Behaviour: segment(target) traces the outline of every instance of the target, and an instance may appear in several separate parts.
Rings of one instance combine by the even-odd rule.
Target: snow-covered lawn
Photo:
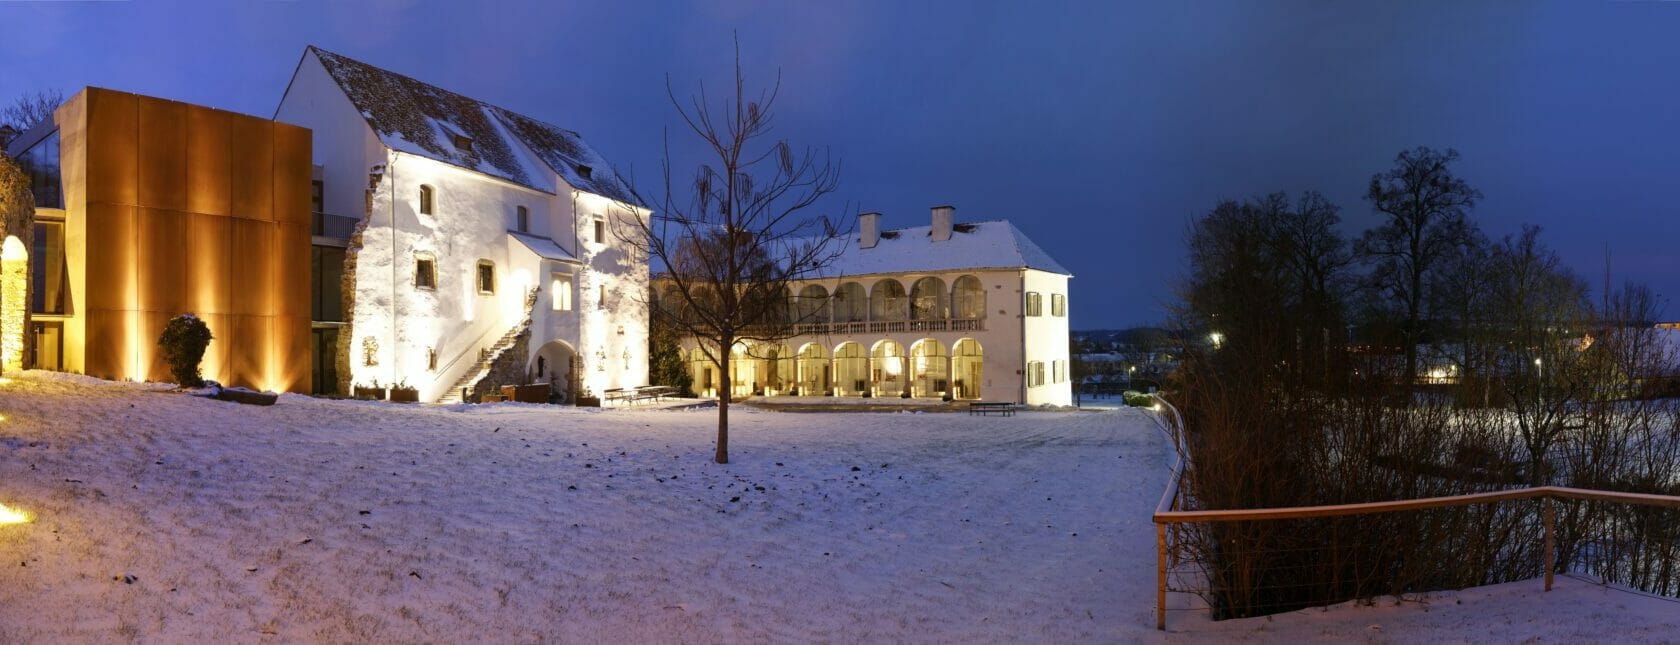
[[[944,414],[787,413],[738,407],[733,417],[733,464],[710,464],[713,411],[568,409],[512,404],[441,409],[284,396],[274,408],[251,407],[64,375],[30,373],[0,386],[0,500],[37,513],[35,523],[0,527],[0,643],[135,639],[160,641],[531,641],[690,642],[751,641],[1101,642],[1176,639],[1568,640],[1596,636],[1655,640],[1680,634],[1680,605],[1561,578],[1558,592],[1541,596],[1538,583],[1466,591],[1398,606],[1344,607],[1214,625],[1195,613],[1174,614],[1168,635],[1153,631],[1154,547],[1150,515],[1164,475],[1163,442],[1143,411],[1037,412],[1007,418]]]

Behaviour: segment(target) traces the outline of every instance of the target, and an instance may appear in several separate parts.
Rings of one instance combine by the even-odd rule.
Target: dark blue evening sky
[[[834,212],[846,201],[883,213],[888,227],[924,224],[931,204],[954,203],[959,221],[1008,217],[1076,274],[1070,305],[1075,329],[1157,322],[1183,264],[1182,233],[1187,220],[1223,198],[1316,188],[1341,205],[1350,237],[1376,220],[1360,196],[1365,183],[1405,146],[1457,147],[1464,157],[1458,171],[1487,195],[1474,217],[1494,236],[1537,222],[1565,259],[1597,287],[1609,249],[1616,278],[1646,281],[1665,297],[1665,317],[1680,318],[1680,199],[1680,3],[1157,3],[802,2],[294,3],[199,5],[148,3],[0,4],[1,101],[35,89],[103,86],[269,116],[306,44],[313,44],[578,130],[606,157],[650,183],[660,155],[662,128],[675,123],[662,86],[668,73],[683,91],[701,77],[720,87],[728,77],[730,31],[738,29],[749,75],[762,81],[784,72],[779,131],[795,143],[828,144],[846,165]],[[673,129],[680,160],[694,148]]]

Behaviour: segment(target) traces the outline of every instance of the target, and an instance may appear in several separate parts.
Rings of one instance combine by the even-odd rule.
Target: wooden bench
[[[662,401],[664,397],[674,395],[678,392],[676,388],[668,386],[642,386],[634,389],[633,401],[642,400],[651,400],[657,402]]]
[[[1016,410],[1016,405],[1011,402],[1000,402],[976,401],[969,403],[969,415],[975,415],[986,416],[994,413],[1004,416],[1013,416]]]

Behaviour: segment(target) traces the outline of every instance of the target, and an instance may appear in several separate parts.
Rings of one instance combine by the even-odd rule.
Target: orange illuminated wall
[[[81,137],[71,137],[85,153],[84,199],[67,205],[73,231],[69,244],[86,244],[70,253],[72,263],[80,256],[85,264],[72,315],[83,319],[83,371],[97,377],[173,381],[155,345],[167,320],[188,311],[205,320],[214,335],[203,364],[205,376],[229,385],[302,392],[310,390],[310,230],[311,136],[309,130],[256,117],[98,88],[89,88],[75,98],[86,127]]]

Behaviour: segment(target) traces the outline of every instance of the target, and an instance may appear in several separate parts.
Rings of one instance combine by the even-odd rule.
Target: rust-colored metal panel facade
[[[85,218],[85,246],[67,254],[85,264],[85,288],[72,315],[85,319],[82,372],[106,378],[171,380],[155,345],[170,318],[190,311],[205,321],[214,335],[203,364],[205,376],[230,385],[307,392],[310,387],[309,306],[311,137],[307,129],[198,106],[90,87],[71,101],[81,101],[84,122],[61,124],[61,128],[85,127],[85,199],[66,204],[68,218]]]

